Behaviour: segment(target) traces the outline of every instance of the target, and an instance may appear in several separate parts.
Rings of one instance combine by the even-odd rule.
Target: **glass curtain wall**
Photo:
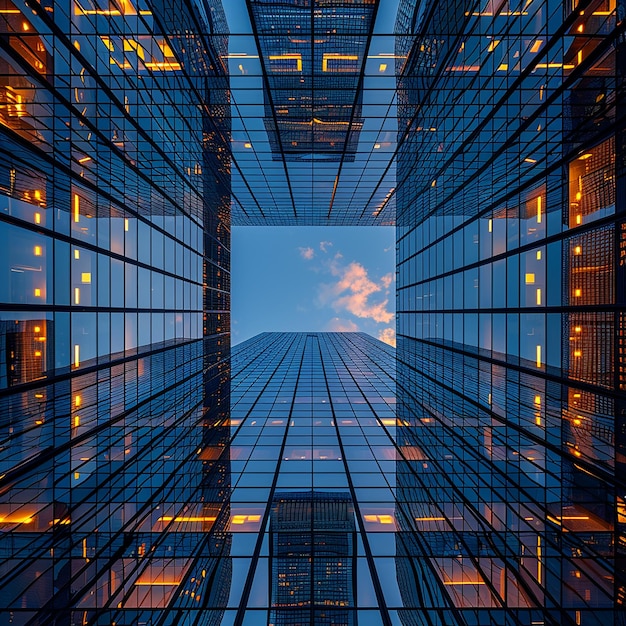
[[[406,442],[419,447],[419,459],[398,475],[410,503],[410,523],[422,532],[415,554],[425,556],[436,577],[428,579],[407,568],[405,594],[425,593],[427,616],[407,623],[594,624],[621,623],[624,594],[624,453],[623,308],[624,116],[624,4],[618,1],[483,0],[430,3],[402,2],[398,20],[398,54],[409,58],[398,67],[401,150],[398,157],[398,360],[399,413]]]
[[[0,4],[0,432],[1,623],[23,624],[156,623],[166,606],[203,606],[217,591],[205,588],[215,572],[211,554],[228,549],[227,542],[208,543],[205,530],[221,522],[229,466],[207,451],[220,447],[223,434],[217,424],[228,407],[229,295],[229,216],[230,188],[228,80],[219,52],[226,42],[219,6],[200,11],[187,2],[65,0],[28,3],[3,0]],[[192,600],[182,586],[191,576],[196,581]]]

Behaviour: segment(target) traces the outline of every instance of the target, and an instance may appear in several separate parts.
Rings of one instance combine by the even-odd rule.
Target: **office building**
[[[625,0],[267,0],[241,0],[229,40],[220,0],[78,0],[2,1],[0,9],[0,623],[35,626],[333,624],[380,626],[626,626],[624,276],[626,189],[624,158]],[[230,217],[235,225],[397,225],[397,351],[360,333],[266,333],[230,349]]]
[[[225,525],[229,463],[215,452],[223,448],[223,428],[217,426],[228,412],[230,167],[227,76],[222,60],[224,37],[208,37],[224,22],[218,4],[198,12],[185,2],[108,2],[74,1],[26,3],[7,0],[0,4],[0,339],[0,523],[2,546],[0,577],[0,624],[146,624],[165,619],[166,607],[203,607],[228,591],[207,583],[222,574],[211,563],[229,548],[228,537],[207,539],[207,529]]]
[[[398,404],[406,439],[419,447],[419,474],[397,473],[421,537],[412,554],[426,557],[431,577],[404,572],[403,594],[413,598],[418,586],[426,598],[424,616],[407,624],[622,624],[624,612],[624,426],[622,265],[624,194],[624,7],[618,2],[442,2],[432,5],[405,1],[399,12],[398,56],[408,57],[399,74],[400,130],[397,212],[398,268]]]
[[[368,33],[372,30],[376,3],[372,0],[347,1],[343,0],[303,1],[255,0],[250,3],[252,24],[261,54],[264,73],[265,123],[274,159],[306,160],[353,160],[358,146],[359,132],[362,127],[362,71],[368,46]]]
[[[275,625],[289,625],[313,622],[317,624],[355,625],[356,551],[356,529],[351,498],[348,493],[312,491],[275,493],[270,516],[270,572],[271,582],[269,603],[271,608],[269,623]]]
[[[264,333],[233,348],[230,451],[232,486],[230,501],[233,578],[224,623],[289,625],[390,623],[390,609],[400,596],[394,576],[395,481],[396,449],[394,443],[396,427],[393,349],[362,333]]]

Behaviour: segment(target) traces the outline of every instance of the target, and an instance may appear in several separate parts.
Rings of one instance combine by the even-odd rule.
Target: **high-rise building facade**
[[[361,118],[362,102],[362,72],[376,8],[374,0],[304,0],[254,0],[250,3],[253,27],[257,35],[264,69],[265,123],[274,159],[323,160],[354,159],[363,122]]]
[[[6,2],[0,3],[0,327],[0,525],[2,548],[0,575],[0,624],[148,624],[164,618],[166,607],[203,608],[219,588],[204,590],[216,575],[213,553],[228,551],[228,539],[207,540],[206,530],[222,523],[229,463],[209,451],[220,449],[224,429],[210,427],[223,419],[228,407],[229,293],[229,107],[220,8],[215,2],[200,10],[185,2],[118,1]]]
[[[412,598],[419,588],[425,598],[424,615],[407,621],[411,624],[623,624],[625,592],[624,409],[623,214],[626,209],[624,158],[624,4],[618,1],[488,1],[474,2],[401,2],[398,29],[400,127],[397,186],[399,419],[408,425],[401,436],[420,449],[418,465],[429,465],[417,475],[399,475],[398,481],[411,503],[411,516],[421,533],[415,549],[435,576],[404,572],[403,593]]]
[[[624,144],[625,0],[244,0],[255,54],[230,49],[220,0],[0,0],[0,623],[36,626],[321,624],[383,626],[626,626],[624,276],[626,190]],[[398,352],[360,333],[265,333],[230,351],[230,208],[240,224],[388,224],[397,219]],[[259,106],[245,90],[235,103],[226,65],[234,60],[241,77],[257,62]],[[385,33],[375,29],[397,8],[395,55],[384,48]],[[392,78],[397,98],[371,97]],[[247,107],[261,112],[253,121],[230,115]]]
[[[233,578],[223,623],[288,625],[317,624],[343,626],[392,623],[391,613],[402,606],[394,569],[395,543],[395,475],[396,471],[394,353],[390,347],[362,333],[264,333],[233,348],[232,371],[230,464],[232,482],[230,512],[231,551],[225,558],[232,563]]]

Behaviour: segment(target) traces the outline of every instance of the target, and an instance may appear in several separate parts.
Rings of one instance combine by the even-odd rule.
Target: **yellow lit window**
[[[74,216],[74,222],[77,223],[80,221],[80,197],[78,194],[74,194],[74,198],[73,196],[74,202],[73,208]]]

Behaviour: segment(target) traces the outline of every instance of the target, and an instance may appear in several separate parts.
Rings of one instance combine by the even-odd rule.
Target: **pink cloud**
[[[298,247],[299,251],[302,258],[306,260],[311,260],[314,258],[315,254],[313,248],[309,247]]]
[[[328,248],[333,246],[333,243],[329,241],[320,241],[319,246],[320,250],[325,253],[327,252]]]
[[[333,299],[332,304],[335,310],[345,310],[358,317],[371,319],[380,323],[389,323],[395,315],[387,309],[388,299],[374,303],[369,301],[371,295],[389,286],[391,282],[390,274],[382,279],[380,285],[369,278],[366,268],[359,263],[353,262],[346,266],[341,266],[334,261],[330,267],[331,273],[339,279],[337,283],[331,286],[327,286],[322,294],[323,299]]]
[[[378,335],[378,339],[383,342],[393,347],[396,347],[396,332],[393,327],[389,327],[379,331]]]
[[[350,320],[346,320],[336,317],[331,319],[327,325],[327,330],[333,332],[355,332],[359,330],[357,324]]]
[[[394,281],[395,277],[393,274],[390,273],[385,275],[381,278],[381,282],[385,289],[388,289],[393,281]]]

